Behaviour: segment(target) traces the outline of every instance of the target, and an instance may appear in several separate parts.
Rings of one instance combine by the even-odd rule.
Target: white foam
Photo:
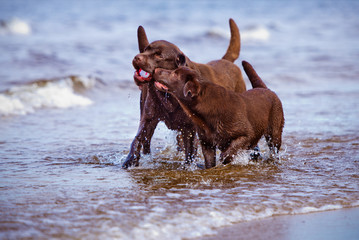
[[[265,209],[262,211],[258,211],[258,209],[247,209],[244,207],[239,207],[230,211],[220,210],[222,209],[214,207],[209,212],[208,208],[201,208],[183,211],[170,218],[165,216],[159,217],[160,213],[156,211],[151,212],[145,219],[143,224],[139,224],[131,233],[128,237],[130,239],[177,239],[190,238],[188,239],[199,237],[208,234],[212,234],[216,233],[215,229],[235,222],[252,220],[272,216],[276,213],[270,209]]]
[[[342,209],[344,207],[340,205],[336,205],[328,204],[330,205],[326,205],[319,207],[311,207],[309,206],[301,208],[292,212],[292,214],[303,214],[317,212],[325,211],[334,210]]]
[[[80,81],[82,83],[82,87],[87,88],[94,85],[94,79],[71,77],[55,81],[37,82],[31,84],[18,86],[12,88],[7,91],[0,94],[0,115],[6,116],[13,115],[24,115],[32,113],[38,109],[47,108],[67,108],[79,106],[87,106],[93,103],[88,97],[77,94],[74,89],[76,84]]]
[[[0,34],[12,34],[23,35],[27,35],[31,34],[31,28],[29,24],[25,21],[21,19],[17,18],[14,18],[8,21],[2,21],[1,23]]]
[[[262,26],[255,26],[251,27],[242,31],[241,34],[241,39],[244,41],[267,41],[270,37],[270,33],[268,29],[266,27]]]
[[[143,221],[143,223],[139,223],[125,239],[171,239],[173,240],[186,238],[190,239],[203,236],[207,234],[215,234],[218,228],[235,223],[267,218],[272,216],[292,214],[300,214],[342,209],[344,207],[340,205],[329,205],[331,204],[318,207],[304,207],[296,211],[286,210],[275,207],[274,208],[250,206],[240,205],[231,209],[223,209],[219,206],[208,207],[193,209],[186,209],[170,217],[167,213],[165,214],[155,209],[148,214]]]
[[[265,26],[255,25],[256,26],[252,26],[240,31],[241,40],[244,41],[265,41],[269,40],[270,36],[270,31]],[[215,37],[230,39],[231,35],[229,30],[227,29],[216,27],[212,27],[207,33],[207,35]]]

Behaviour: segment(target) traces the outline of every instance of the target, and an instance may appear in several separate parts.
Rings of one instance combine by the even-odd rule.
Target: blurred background
[[[276,71],[299,71],[303,68],[311,68],[310,61],[335,73],[335,61],[328,61],[334,58],[340,62],[351,62],[358,57],[356,42],[358,35],[357,16],[354,14],[358,7],[355,1],[236,1],[192,1],[188,2],[176,1],[120,1],[110,0],[103,2],[93,0],[87,1],[24,1],[20,0],[9,1],[3,0],[0,4],[1,24],[0,33],[2,90],[12,81],[58,76],[69,74],[98,74],[114,79],[131,79],[131,61],[137,50],[136,30],[139,25],[143,25],[147,31],[149,40],[165,39],[175,43],[194,61],[203,62],[222,56],[228,43],[229,33],[228,18],[233,18],[237,23],[242,34],[242,46],[241,59],[255,60],[254,64],[271,63],[277,66]],[[283,70],[285,64],[291,61],[298,61],[287,68]]]

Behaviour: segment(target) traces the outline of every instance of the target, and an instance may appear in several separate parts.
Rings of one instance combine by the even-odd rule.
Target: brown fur
[[[140,53],[133,58],[133,65],[136,70],[141,69],[153,75],[156,68],[161,68],[170,70],[174,70],[181,66],[186,66],[203,75],[205,79],[237,92],[244,92],[246,89],[240,69],[233,62],[238,58],[240,50],[240,37],[238,28],[234,21],[230,18],[231,36],[230,43],[226,53],[222,59],[203,64],[193,62],[176,46],[169,42],[162,40],[149,43],[144,29],[141,25],[138,29],[138,41]],[[186,162],[190,162],[195,154],[194,141],[196,132],[192,122],[183,111],[176,99],[170,95],[157,90],[154,85],[155,78],[148,81],[143,81],[135,71],[134,80],[141,90],[141,98],[140,102],[141,116],[140,123],[137,134],[131,145],[130,151],[123,165],[123,169],[133,165],[137,166],[139,161],[141,148],[143,147],[143,153],[150,153],[150,142],[155,129],[159,121],[164,121],[166,125],[169,129],[176,130],[182,133],[186,158]]]
[[[181,106],[197,127],[197,131],[201,142],[202,150],[204,155],[206,169],[216,165],[216,146],[222,151],[220,159],[224,164],[230,163],[234,155],[241,149],[253,149],[257,144],[261,137],[264,135],[272,154],[278,153],[281,145],[282,130],[284,126],[284,116],[281,101],[273,91],[269,90],[249,63],[243,61],[243,66],[252,84],[262,86],[247,91],[243,93],[238,93],[228,90],[223,87],[208,81],[202,81],[204,77],[191,69],[186,67],[182,67],[172,71],[161,69],[156,69],[154,76],[161,90],[165,90],[172,94],[179,102]]]

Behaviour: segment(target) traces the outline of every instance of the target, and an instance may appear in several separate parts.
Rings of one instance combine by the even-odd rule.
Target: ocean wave
[[[5,21],[7,20],[0,20],[0,34],[8,34],[23,35],[27,35],[31,34],[31,27],[29,23],[24,20],[17,18],[12,18],[12,19]]]
[[[200,208],[189,210],[185,210],[171,217],[165,216],[164,214],[166,210],[157,206],[146,216],[143,223],[138,224],[127,237],[123,239],[177,239],[179,240],[184,238],[187,239],[197,238],[206,235],[216,233],[216,229],[236,223],[257,220],[275,216],[297,214],[312,213],[333,210],[343,209],[345,206],[337,205],[332,205],[330,204],[319,207],[303,207],[299,212],[281,209],[279,208],[268,208],[248,206],[239,206],[233,209],[228,209],[228,210],[215,207],[211,210],[207,208]],[[349,207],[357,207],[355,204]]]
[[[40,80],[27,84],[13,87],[4,92],[0,93],[0,115],[4,116],[17,115],[24,115],[35,112],[37,109],[50,108],[67,108],[79,106],[87,106],[93,103],[90,99],[79,94],[81,92],[94,87],[97,80],[91,77],[70,76],[68,77],[51,80]]]
[[[257,25],[259,26],[253,26],[243,30],[241,34],[241,39],[244,41],[265,41],[269,40],[270,36],[270,33],[267,27],[261,26]]]
[[[246,28],[242,30],[240,30],[241,40],[244,41],[265,41],[269,40],[270,36],[270,32],[267,27],[259,25],[255,25]],[[214,27],[210,29],[204,34],[207,36],[215,38],[221,38],[230,39],[231,35],[229,30],[227,29],[216,27]]]

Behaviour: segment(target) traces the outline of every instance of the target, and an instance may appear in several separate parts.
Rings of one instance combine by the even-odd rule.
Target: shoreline
[[[224,240],[232,240],[249,239],[258,240],[265,239],[288,240],[286,239],[295,240],[309,239],[312,240],[322,239],[329,240],[340,240],[338,239],[354,240],[359,239],[359,207],[353,208],[346,208],[321,212],[293,215],[288,215],[276,216],[268,218],[239,223],[217,229],[217,234],[204,236],[196,239],[199,240],[215,240],[219,239]]]

